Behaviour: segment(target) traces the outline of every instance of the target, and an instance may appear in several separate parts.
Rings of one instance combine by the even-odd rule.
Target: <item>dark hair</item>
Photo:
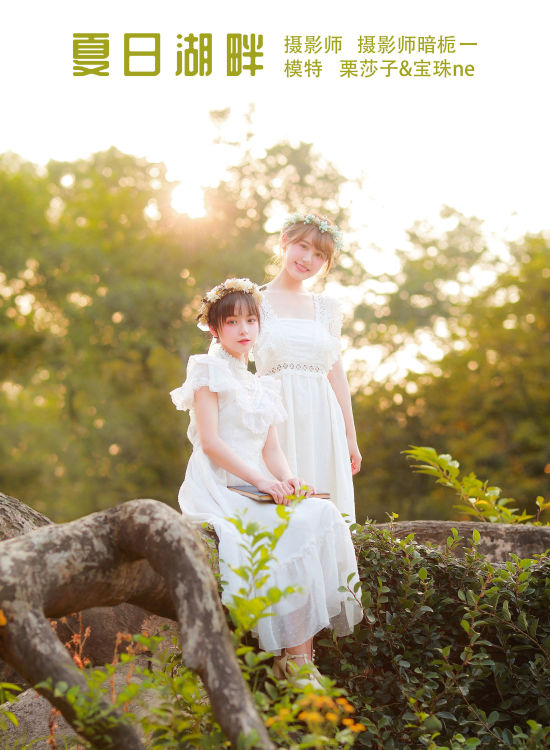
[[[208,325],[218,332],[226,319],[236,314],[242,314],[243,310],[247,315],[255,315],[260,320],[259,308],[257,303],[252,294],[240,291],[232,291],[213,303],[210,308],[208,314]]]

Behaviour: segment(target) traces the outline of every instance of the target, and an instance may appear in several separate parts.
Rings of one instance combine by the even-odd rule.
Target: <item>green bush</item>
[[[402,541],[395,536],[394,530],[367,525],[356,528],[355,541],[360,571],[365,618],[352,636],[337,640],[321,639],[317,647],[319,668],[346,689],[357,710],[357,717],[368,729],[357,737],[355,747],[388,749],[485,747],[490,748],[544,748],[550,741],[550,558],[520,560],[514,556],[504,565],[493,565],[475,551],[479,538],[477,531],[465,559],[454,558],[452,549],[459,538],[455,530],[448,539],[446,552],[416,544],[411,535]]]
[[[505,564],[492,564],[476,550],[481,535],[476,530],[463,560],[454,556],[460,538],[453,528],[444,551],[416,544],[411,534],[405,539],[397,539],[393,525],[383,530],[371,524],[353,527],[362,591],[350,580],[349,596],[361,596],[365,616],[352,635],[337,640],[324,633],[316,644],[317,664],[327,677],[324,694],[307,689],[298,690],[274,680],[268,654],[258,653],[249,631],[284,592],[272,590],[260,598],[255,591],[265,580],[266,566],[288,521],[289,511],[280,506],[281,525],[271,534],[244,519],[234,519],[248,556],[247,566],[237,570],[244,584],[228,613],[241,668],[276,747],[294,750],[305,748],[370,748],[384,750],[460,750],[464,748],[542,749],[550,746],[550,556],[522,560],[513,554]],[[202,685],[181,661],[181,656],[172,650],[152,655],[153,669],[142,671],[145,681],[115,699],[117,706],[144,690],[154,690],[161,701],[141,723],[150,748],[177,747],[203,749],[228,746],[210,710]],[[410,450],[422,470],[456,491],[464,502],[469,500],[478,518],[525,522],[525,518],[500,500],[500,492],[470,475],[461,479],[456,462],[448,455],[439,456],[431,447]],[[94,707],[109,688],[98,684],[91,671],[88,695],[71,688],[69,696],[82,724],[95,720]],[[242,750],[255,747],[254,738],[242,738]],[[137,639],[155,652],[155,639]],[[7,708],[0,721],[14,720]],[[539,511],[545,511],[548,504],[540,498]],[[127,713],[123,720],[137,720]]]

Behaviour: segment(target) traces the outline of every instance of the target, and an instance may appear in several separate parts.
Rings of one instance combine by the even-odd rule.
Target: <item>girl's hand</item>
[[[361,468],[362,457],[357,444],[356,440],[348,440],[348,447],[350,458],[352,474],[353,475],[357,474]]]
[[[294,494],[294,488],[290,481],[280,481],[273,479],[263,479],[260,481],[256,482],[256,486],[260,491],[272,496],[275,503],[280,504],[289,505],[291,501],[288,496]]]
[[[312,495],[315,491],[312,485],[310,485],[303,480],[297,477],[292,477],[285,480],[292,485],[293,489],[292,493],[298,497],[308,497]],[[302,489],[307,486],[307,490]]]

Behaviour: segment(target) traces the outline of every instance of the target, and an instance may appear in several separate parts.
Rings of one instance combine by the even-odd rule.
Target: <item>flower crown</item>
[[[258,305],[261,303],[261,294],[257,285],[247,278],[230,278],[211,289],[201,300],[198,313],[196,318],[198,327],[202,330],[209,331],[208,319],[210,309],[213,303],[221,299],[232,292],[242,292],[247,294],[251,294]]]
[[[327,220],[314,214],[306,214],[294,213],[286,219],[283,225],[283,231],[289,227],[295,224],[301,223],[314,225],[323,233],[327,232],[332,236],[336,251],[342,250],[343,246],[343,234],[334,223],[333,225]]]

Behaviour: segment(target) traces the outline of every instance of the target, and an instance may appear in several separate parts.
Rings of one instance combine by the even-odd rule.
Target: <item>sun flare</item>
[[[194,185],[186,184],[179,184],[172,192],[171,205],[177,212],[185,214],[192,218],[199,218],[205,216],[206,212],[204,202],[204,196],[203,189]]]

